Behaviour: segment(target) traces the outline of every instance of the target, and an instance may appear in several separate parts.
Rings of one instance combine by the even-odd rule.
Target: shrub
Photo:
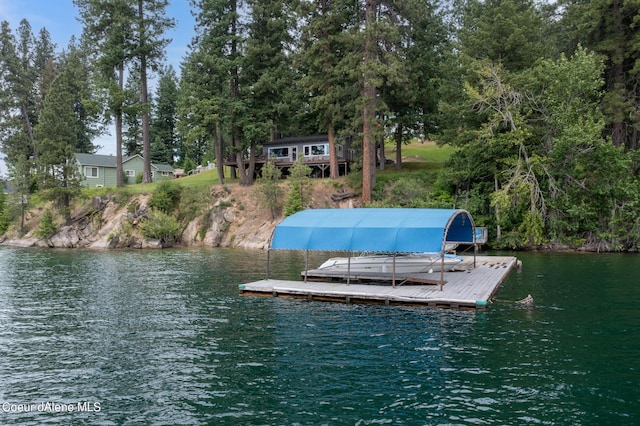
[[[8,209],[6,205],[6,197],[4,192],[0,192],[0,235],[4,234],[8,228],[9,224],[9,220]]]
[[[164,212],[168,213],[173,211],[179,203],[181,195],[181,187],[169,181],[161,181],[157,186],[149,202],[149,206]]]
[[[285,201],[284,215],[288,216],[304,209],[305,201],[310,198],[309,177],[313,170],[308,166],[304,164],[301,157],[301,159],[297,161],[289,171],[290,175],[289,179],[291,183],[291,189],[289,192]]]
[[[35,232],[38,237],[43,240],[46,241],[57,232],[57,226],[55,222],[54,217],[50,210],[48,208],[43,214],[40,219],[39,225]]]
[[[282,198],[283,189],[280,187],[279,180],[281,176],[281,170],[270,161],[268,161],[262,169],[262,175],[258,180],[260,186],[256,189],[258,197],[262,206],[269,208],[273,220],[277,217],[281,210],[283,205]]]
[[[112,201],[117,204],[120,205],[126,204],[128,202],[132,195],[132,193],[128,190],[124,188],[118,188],[117,190],[110,195]]]
[[[289,216],[294,214],[300,211],[304,210],[301,191],[300,187],[294,184],[287,195],[284,207],[284,216]]]
[[[161,211],[157,210],[153,210],[149,212],[148,217],[142,222],[140,226],[142,234],[146,239],[155,239],[164,244],[170,244],[179,241],[181,233],[181,227],[176,218]]]

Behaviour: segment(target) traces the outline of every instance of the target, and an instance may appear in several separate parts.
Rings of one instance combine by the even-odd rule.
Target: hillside
[[[50,205],[41,205],[27,210],[25,217],[26,236],[20,237],[16,228],[17,224],[0,238],[0,244],[31,247],[97,248],[141,248],[166,246],[163,242],[143,239],[139,226],[149,211],[149,201],[156,188],[156,184],[138,184],[116,191],[104,191],[77,201],[72,212],[72,225],[62,227],[47,241],[37,238],[36,231],[45,210],[57,211]],[[217,175],[207,172],[173,181],[191,196],[182,200],[177,210],[190,211],[187,218],[182,217],[179,222],[183,230],[179,246],[265,248],[276,224],[282,220],[283,216],[272,219],[269,209],[260,205],[256,194],[259,184],[247,187],[236,184],[215,185]],[[403,169],[408,173],[418,170],[438,170],[452,153],[453,148],[437,146],[431,142],[417,141],[403,147]],[[356,196],[339,201],[332,200],[331,194],[351,192],[344,177],[337,180],[311,179],[311,199],[305,202],[305,208],[338,208],[361,207],[363,202]],[[388,167],[387,171],[382,174],[398,180],[406,172],[396,172],[394,167]],[[395,146],[387,146],[387,158],[395,158]],[[57,215],[56,224],[62,223],[62,219]],[[287,189],[287,181],[282,181],[282,187]]]
[[[151,195],[147,193],[130,195],[123,203],[122,196],[115,192],[78,203],[72,211],[72,223],[68,226],[63,226],[46,241],[38,238],[36,232],[42,215],[50,206],[29,210],[25,218],[25,228],[30,231],[21,239],[15,230],[6,233],[0,244],[27,247],[82,248],[100,249],[113,248],[158,248],[167,246],[162,241],[143,239],[139,226],[149,211],[149,202]],[[266,248],[275,225],[282,220],[283,216],[272,219],[270,211],[259,204],[257,195],[258,185],[244,187],[238,184],[210,185],[199,200],[201,213],[181,222],[183,229],[181,241],[177,245],[187,247],[221,247]],[[357,197],[334,202],[330,195],[349,190],[342,181],[311,180],[311,198],[305,205],[309,208],[340,208],[353,207],[359,203]]]

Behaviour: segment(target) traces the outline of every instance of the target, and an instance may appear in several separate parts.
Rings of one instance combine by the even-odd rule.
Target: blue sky
[[[66,48],[70,39],[74,34],[79,40],[82,32],[82,25],[77,21],[78,11],[71,0],[0,0],[0,21],[8,21],[11,29],[15,35],[20,21],[24,18],[28,20],[35,35],[43,28],[47,28],[52,40],[57,46],[59,50]],[[180,71],[179,64],[187,51],[187,47],[194,33],[194,20],[190,12],[189,0],[169,0],[167,15],[176,19],[176,27],[167,33],[167,37],[173,40],[167,49],[167,63],[172,64],[176,72]],[[95,141],[96,144],[103,146],[99,153],[106,154],[115,154],[114,136],[106,135]],[[6,168],[0,160],[0,175],[6,174]]]
[[[45,27],[49,32],[53,42],[57,44],[59,49],[66,47],[72,35],[80,37],[83,28],[77,20],[78,12],[72,0],[0,0],[0,21],[8,21],[12,30],[15,32],[21,19],[26,18],[32,26],[33,32],[37,34],[41,28]],[[167,15],[176,19],[176,27],[167,33],[167,37],[173,40],[167,51],[167,58],[179,72],[178,65],[185,52],[194,32],[193,28],[194,22],[190,12],[189,0],[169,0],[169,5],[167,9]]]

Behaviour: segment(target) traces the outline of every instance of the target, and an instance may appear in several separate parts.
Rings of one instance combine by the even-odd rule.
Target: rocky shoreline
[[[27,227],[30,231],[21,238],[15,231],[9,232],[0,238],[0,245],[22,247],[104,249],[142,249],[174,247],[234,247],[252,249],[267,249],[273,230],[283,217],[272,219],[269,210],[258,205],[253,189],[236,185],[227,185],[224,192],[212,187],[209,207],[204,214],[196,217],[183,225],[182,239],[176,244],[168,244],[158,240],[144,239],[138,226],[148,211],[149,194],[132,196],[126,203],[119,204],[109,195],[94,197],[89,205],[77,208],[72,215],[71,223],[60,227],[57,232],[45,241],[37,237],[35,232],[44,208],[29,212],[27,219]],[[310,204],[311,208],[345,208],[354,207],[358,200],[352,198],[344,199],[332,199],[332,188],[324,182],[314,183]],[[208,225],[203,229],[203,223]]]

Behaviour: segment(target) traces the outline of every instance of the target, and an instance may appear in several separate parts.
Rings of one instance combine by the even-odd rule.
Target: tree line
[[[636,249],[640,236],[638,168],[640,43],[637,30],[640,6],[635,2],[619,0],[537,2],[525,0],[189,0],[195,23],[193,39],[178,73],[166,64],[167,31],[176,24],[166,13],[167,0],[74,0],[83,26],[82,36],[58,53],[45,28],[36,35],[23,19],[15,34],[5,21],[0,36],[0,143],[12,176],[22,194],[48,187],[64,205],[78,187],[72,163],[73,152],[96,152],[95,138],[114,125],[118,165],[124,155],[141,153],[145,161],[144,182],[150,181],[150,161],[192,166],[208,161],[217,161],[220,183],[225,181],[223,159],[233,157],[241,184],[253,183],[255,154],[261,144],[283,135],[329,134],[332,178],[336,176],[335,146],[342,138],[353,137],[358,153],[363,201],[374,202],[376,171],[385,166],[384,142],[395,144],[396,167],[401,167],[402,144],[416,138],[434,140],[458,149],[438,179],[433,205],[467,208],[480,224],[489,226],[502,246],[519,247],[553,243],[586,246],[601,250]],[[156,79],[155,91],[149,88],[150,76]]]

